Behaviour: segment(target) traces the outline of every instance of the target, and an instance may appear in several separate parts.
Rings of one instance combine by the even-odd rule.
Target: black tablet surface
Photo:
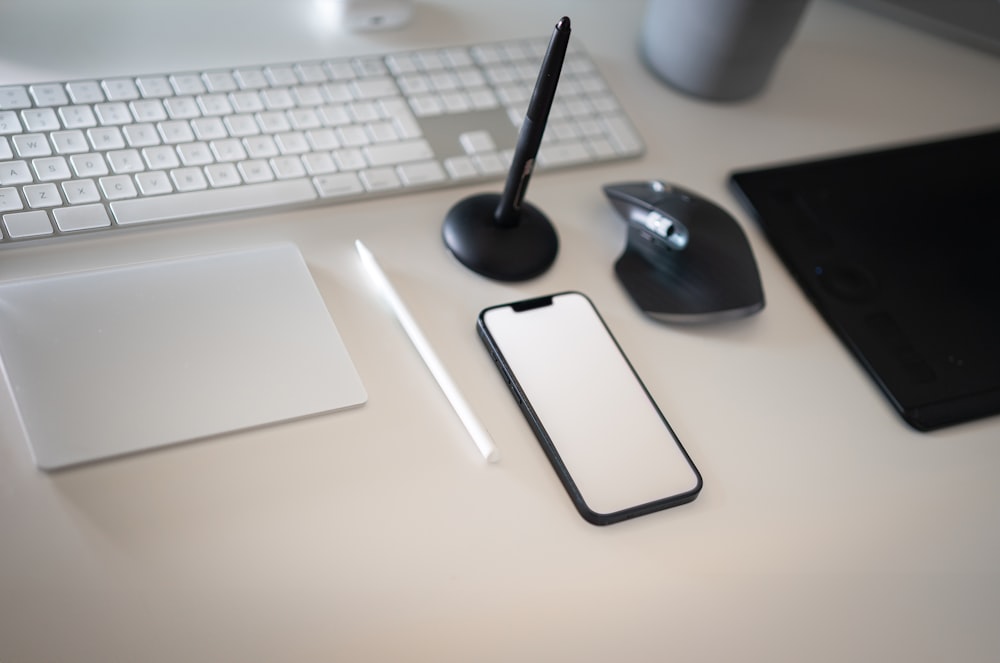
[[[759,223],[779,256],[815,307],[908,423],[918,430],[929,430],[1000,413],[1000,130],[811,161],[733,172],[729,183]]]

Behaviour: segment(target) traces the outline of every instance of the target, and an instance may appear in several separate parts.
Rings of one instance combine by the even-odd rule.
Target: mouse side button
[[[609,200],[618,212],[626,221],[642,230],[647,238],[669,250],[683,250],[687,245],[689,234],[686,225],[660,205],[668,197],[674,195],[670,186],[660,181],[647,181],[622,183],[604,186],[604,191]]]

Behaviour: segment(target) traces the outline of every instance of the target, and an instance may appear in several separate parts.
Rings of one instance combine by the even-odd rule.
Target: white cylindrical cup
[[[785,48],[793,36],[809,0],[648,0],[640,33],[640,51],[647,66],[660,78],[675,88],[694,96],[711,100],[730,101],[751,97],[761,91],[767,84]]]

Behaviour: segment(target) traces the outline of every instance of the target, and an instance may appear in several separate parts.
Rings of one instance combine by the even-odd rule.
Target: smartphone
[[[589,298],[578,292],[567,292],[483,309],[478,318],[478,332],[581,517],[595,525],[606,525],[695,500],[702,487],[701,475]]]

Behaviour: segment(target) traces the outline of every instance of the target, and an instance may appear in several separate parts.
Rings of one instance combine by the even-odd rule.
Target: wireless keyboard
[[[73,236],[171,221],[357,200],[504,178],[548,39],[539,39],[254,67],[22,85],[0,86],[0,209],[3,245],[9,246],[44,238]],[[634,157],[643,153],[643,143],[585,50],[574,45],[567,55],[537,164],[538,171]]]

